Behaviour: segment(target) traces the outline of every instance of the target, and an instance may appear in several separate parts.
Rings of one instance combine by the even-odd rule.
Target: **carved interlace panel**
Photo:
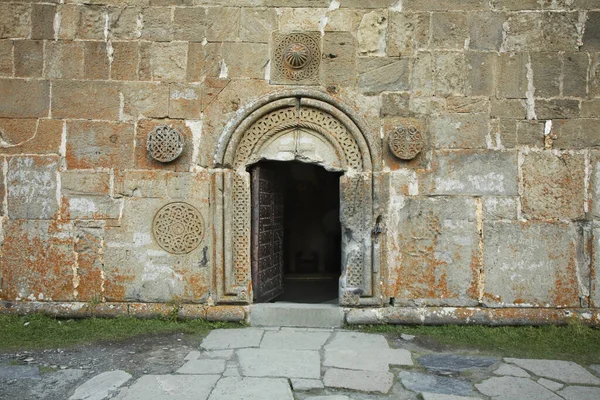
[[[170,253],[177,254],[185,254],[190,252],[197,248],[201,242],[204,232],[204,221],[199,211],[190,204],[182,202],[175,202],[163,206],[157,213],[154,218],[152,230],[155,239],[162,249]]]
[[[233,246],[234,272],[234,281],[236,286],[244,286],[250,273],[250,231],[251,227],[250,212],[251,202],[250,193],[250,185],[240,176],[236,174],[234,178],[233,187],[233,203],[234,205],[232,223],[233,223]]]
[[[413,126],[400,126],[388,135],[388,144],[391,151],[398,159],[409,160],[415,158],[419,152],[423,149],[424,145],[423,137],[417,128]]]
[[[320,32],[306,32],[302,33],[280,34],[276,32],[273,36],[272,56],[271,58],[273,63],[271,83],[288,84],[292,83],[313,84],[318,84],[319,68],[321,55],[320,46]]]
[[[170,126],[158,126],[148,135],[147,142],[147,151],[154,160],[165,163],[173,161],[180,156],[183,150],[184,140],[182,134]]]

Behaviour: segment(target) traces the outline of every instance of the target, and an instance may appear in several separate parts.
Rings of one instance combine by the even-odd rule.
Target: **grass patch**
[[[242,324],[237,324],[217,322],[208,322],[204,320],[195,320],[179,321],[171,319],[138,319],[131,317],[71,319],[72,320],[59,319],[39,314],[32,314],[26,316],[0,315],[0,350],[55,348],[71,347],[75,345],[104,341],[122,340],[138,336],[180,332],[190,334],[204,334],[213,329],[217,328],[240,327]]]
[[[357,329],[368,332],[387,333],[400,335],[401,333],[432,338],[441,344],[463,349],[477,350],[494,355],[509,357],[567,360],[585,364],[600,363],[600,329],[574,323],[566,326],[518,326],[491,327],[485,326],[405,326],[395,325],[363,326]]]

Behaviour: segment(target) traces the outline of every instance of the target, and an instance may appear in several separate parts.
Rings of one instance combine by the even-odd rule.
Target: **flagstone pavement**
[[[409,335],[389,343],[385,336],[344,330],[299,328],[244,328],[239,329],[214,330],[199,344],[198,349],[188,353],[182,365],[172,365],[172,373],[160,375],[147,374],[135,379],[126,371],[119,370],[103,372],[89,379],[67,395],[70,400],[100,400],[107,399],[130,400],[165,399],[192,400],[224,400],[233,399],[256,400],[336,400],[381,399],[464,400],[468,399],[545,400],[600,400],[600,365],[581,365],[566,361],[501,358],[433,352],[425,354],[415,352]]]

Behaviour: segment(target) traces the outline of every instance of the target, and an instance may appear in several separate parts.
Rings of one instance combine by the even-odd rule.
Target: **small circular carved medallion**
[[[154,217],[152,230],[155,239],[162,249],[170,253],[177,254],[185,254],[189,253],[198,247],[202,240],[204,232],[204,222],[200,213],[196,208],[189,204],[184,202],[176,202],[165,205],[161,208]]]
[[[278,72],[287,79],[295,81],[299,81],[312,78],[318,74],[320,59],[320,48],[318,42],[311,35],[302,33],[290,33],[292,34],[282,35],[274,50],[275,66]]]
[[[423,138],[421,134],[417,128],[413,126],[400,126],[388,135],[388,144],[391,151],[398,159],[409,160],[415,158],[419,152],[423,149],[424,145]]]
[[[183,150],[184,140],[182,134],[175,129],[169,126],[158,126],[148,135],[147,142],[147,150],[152,158],[157,161],[165,163],[173,161],[180,156]]]

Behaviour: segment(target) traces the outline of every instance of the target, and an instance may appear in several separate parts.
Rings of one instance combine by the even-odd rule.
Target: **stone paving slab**
[[[118,370],[101,373],[88,380],[88,381],[78,387],[75,392],[68,400],[102,400],[107,398],[115,393],[117,389],[132,378],[130,374],[124,371]]]
[[[377,348],[382,349],[389,349],[389,346],[384,336],[380,335],[349,331],[340,331],[335,333],[332,339],[325,347],[326,350],[337,349],[352,349],[354,348],[365,349]]]
[[[263,329],[251,328],[245,328],[241,329],[219,329],[211,331],[202,342],[201,347],[207,350],[234,349],[242,348],[259,347],[264,331]]]
[[[206,400],[220,377],[219,375],[204,375],[200,376],[180,375],[145,375],[140,378],[130,387],[123,390],[114,400],[202,400]]]
[[[274,378],[251,378],[227,377],[220,379],[210,396],[208,400],[231,400],[235,399],[252,400],[294,400],[293,395],[287,380]]]
[[[430,375],[417,372],[401,371],[398,375],[402,383],[406,388],[415,392],[424,392],[460,396],[475,396],[476,394],[473,389],[473,385],[469,382],[459,379],[434,375]]]
[[[382,371],[361,371],[347,370],[331,368],[326,371],[323,382],[326,387],[347,389],[368,392],[374,392],[387,393],[393,385],[394,374]]]
[[[460,372],[471,369],[483,368],[487,368],[493,365],[499,359],[491,357],[467,356],[448,354],[427,354],[419,358],[418,362],[430,371],[437,371]]]
[[[307,391],[317,389],[324,389],[323,381],[316,379],[291,379],[292,387],[294,391]]]
[[[558,394],[566,400],[596,400],[600,399],[600,388],[595,387],[575,386],[570,386],[558,392]]]
[[[279,330],[281,331],[269,331],[265,333],[260,345],[261,348],[276,349],[299,350],[317,350],[321,348],[329,338],[331,336],[331,332],[323,331],[311,332],[307,331]]]
[[[509,377],[493,377],[475,386],[480,392],[495,399],[510,400],[561,400],[561,398],[549,390],[527,378]]]
[[[505,361],[516,365],[529,371],[538,376],[552,379],[571,384],[581,384],[600,385],[600,379],[596,377],[579,365],[573,362],[568,361],[552,360],[520,359],[514,358],[505,358]]]
[[[234,353],[233,349],[229,350],[219,350],[205,351],[200,353],[200,358],[219,359],[223,359],[227,360],[233,357]]]
[[[242,375],[252,377],[278,377],[295,378],[320,379],[320,357],[318,351],[298,350],[253,349],[240,349],[237,353]]]
[[[221,359],[202,359],[200,360],[191,360],[187,362],[179,369],[176,372],[180,374],[194,374],[203,375],[220,374],[225,371],[225,367],[226,361]]]
[[[437,393],[433,393],[423,392],[421,395],[423,399],[424,400],[472,400],[475,398],[473,397],[468,397],[452,395],[443,394]]]
[[[315,396],[306,398],[305,400],[353,400],[347,396],[341,395],[332,395],[330,396]]]
[[[333,367],[344,369],[362,370],[371,371],[388,371],[390,365],[413,365],[412,359],[409,351],[401,349],[388,349],[373,348],[369,349],[326,349],[323,365]]]
[[[537,383],[543,386],[552,391],[556,392],[564,387],[564,384],[543,378],[537,379]]]
[[[35,366],[21,365],[0,365],[0,381],[4,380],[21,379],[40,379],[39,367]]]
[[[516,366],[508,364],[501,364],[499,368],[497,368],[494,372],[495,375],[505,376],[509,376],[522,377],[528,378],[531,376],[524,370]]]

